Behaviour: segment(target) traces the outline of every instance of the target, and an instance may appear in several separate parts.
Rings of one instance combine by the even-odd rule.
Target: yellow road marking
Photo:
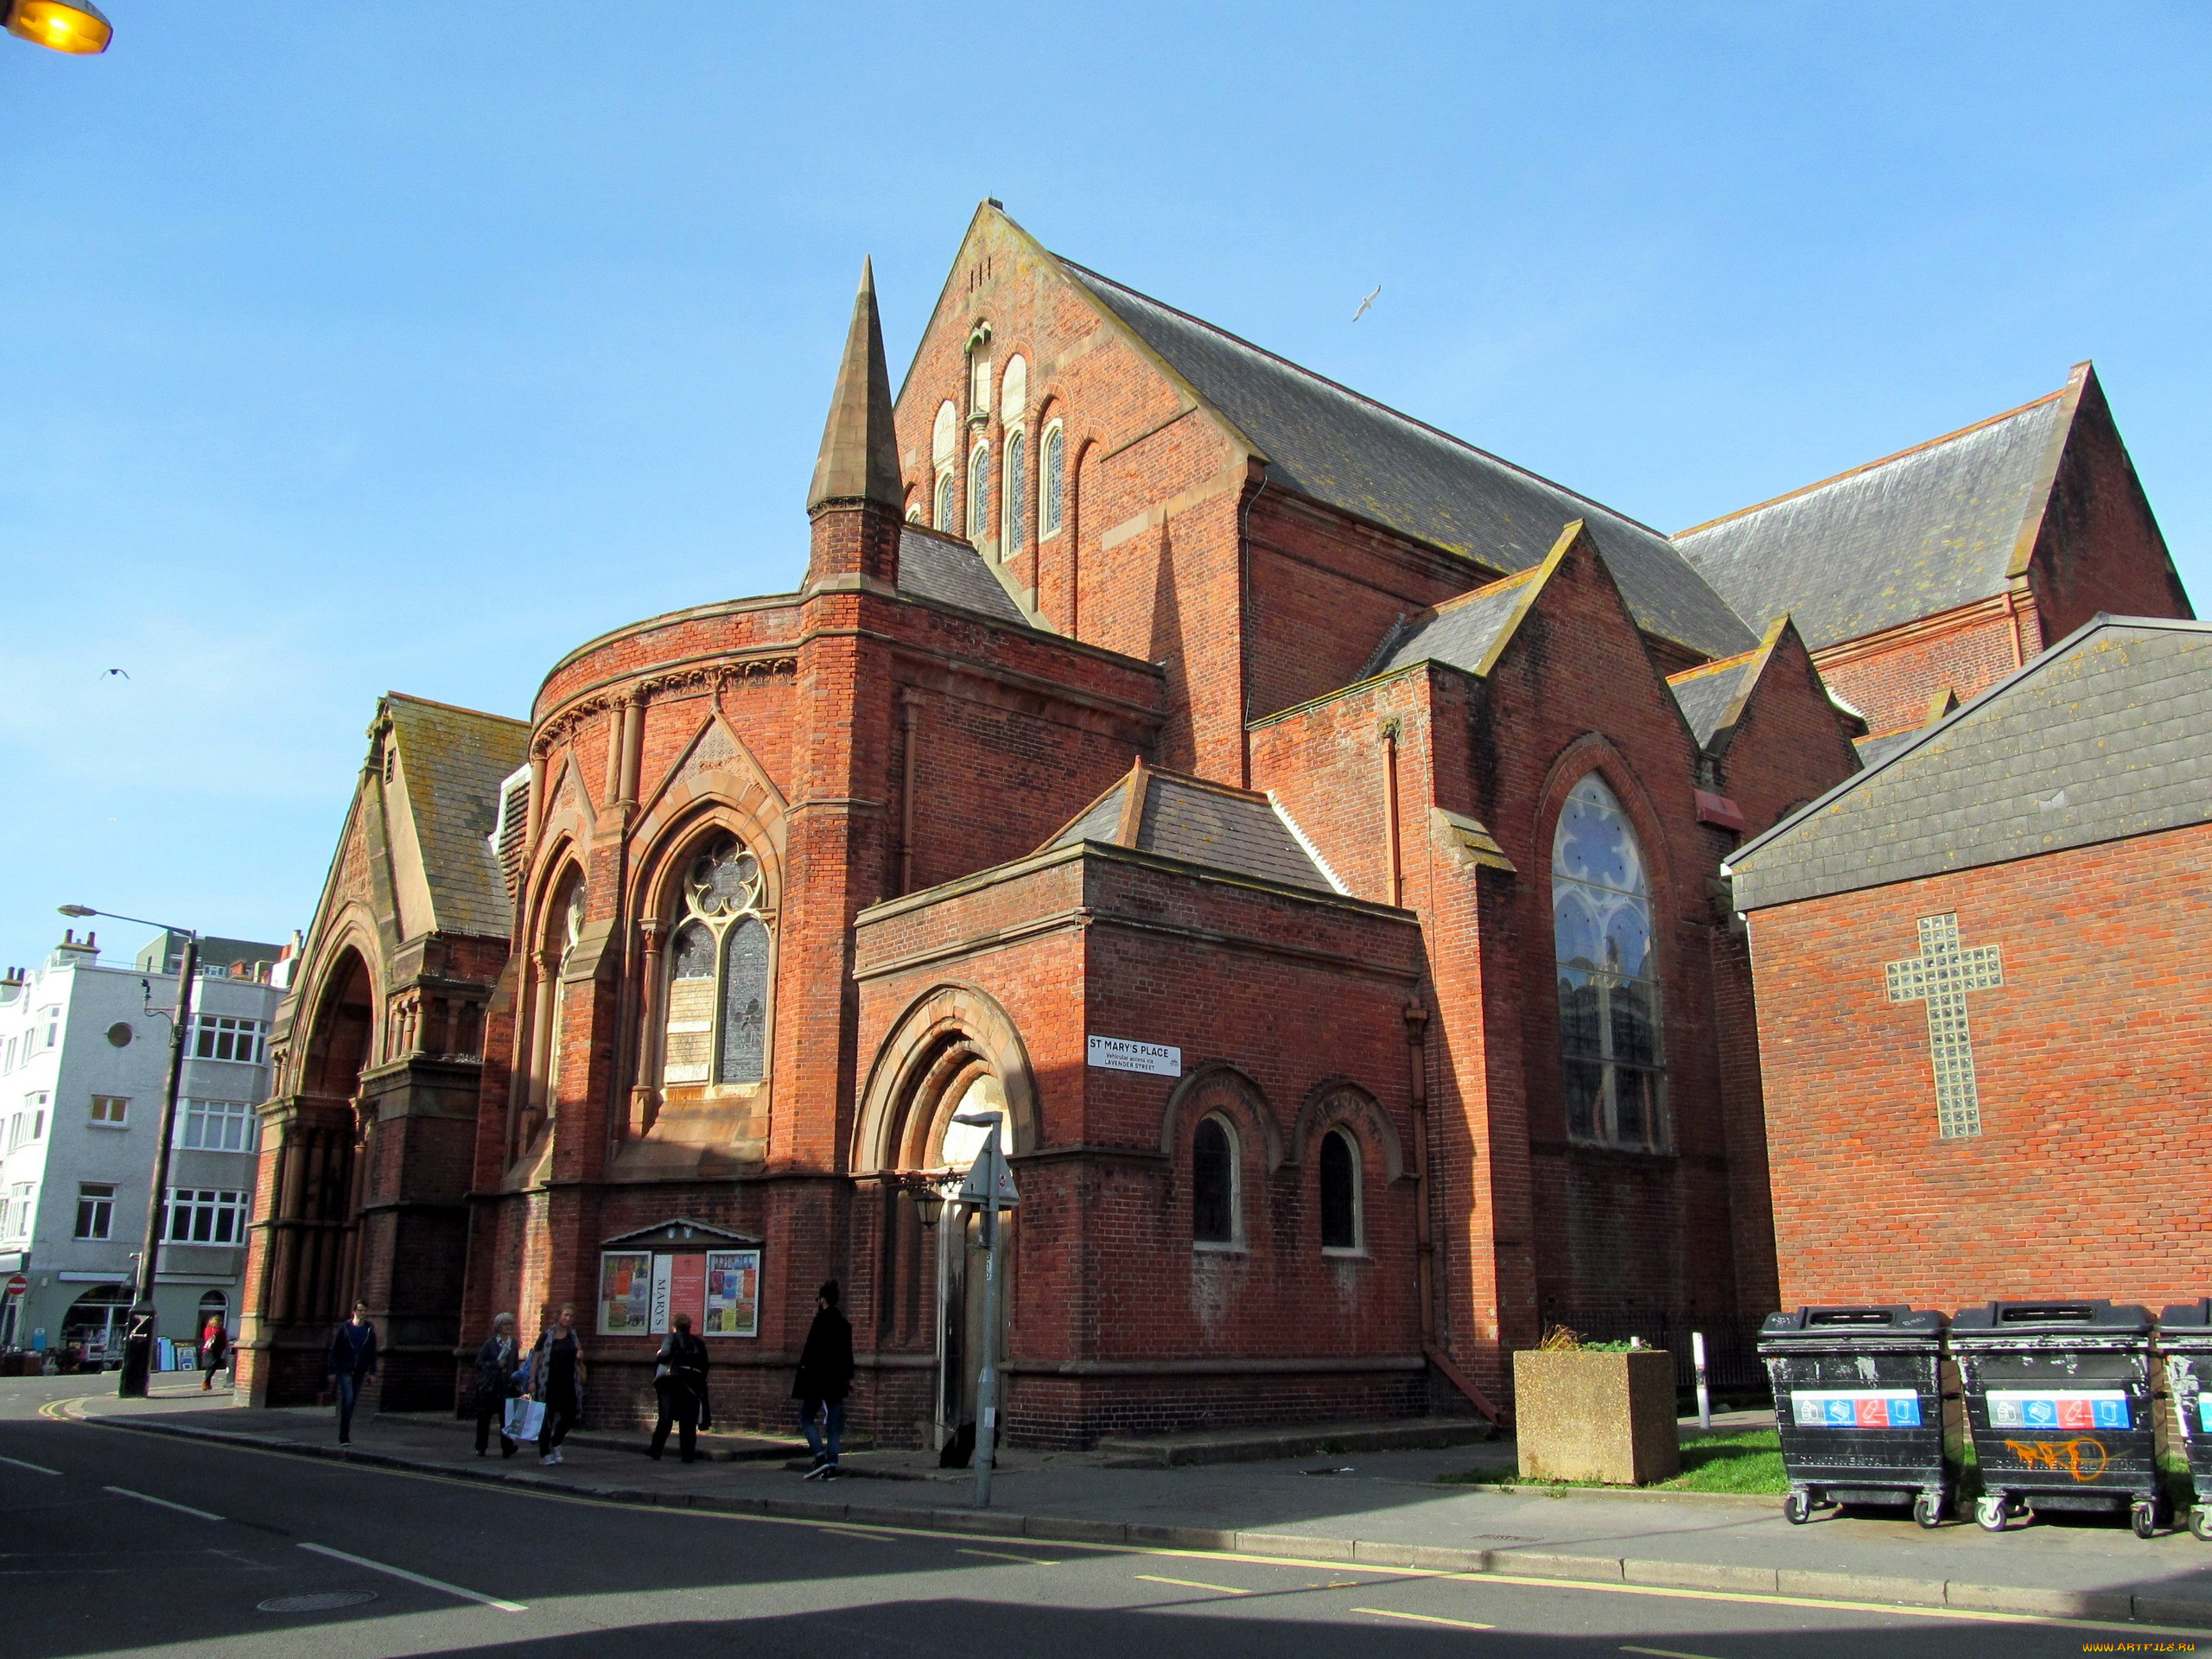
[[[1652,1656],[1654,1659],[1712,1659],[1711,1656],[1694,1655],[1675,1650],[1624,1645],[1620,1649],[1621,1652],[1648,1656]]]
[[[1043,1566],[1056,1566],[1063,1563],[1054,1560],[1046,1560],[1024,1555],[967,1548],[956,1549],[958,1554],[1006,1561]]]
[[[1454,1581],[1756,1605],[1789,1606],[1929,1619],[2028,1625],[2143,1635],[2202,1637],[2207,1627],[2158,1624],[1744,1592],[1723,1592],[1491,1573],[1457,1573],[1378,1566],[1363,1569],[1392,1580]],[[1217,1550],[1185,1550],[1154,1547],[1054,1541],[1056,1547],[1102,1554],[1341,1570],[1343,1562]],[[458,1484],[518,1497],[641,1512],[638,1504],[451,1475],[391,1467],[370,1467],[360,1471],[383,1477]],[[697,1521],[821,1528],[826,1524],[817,1520],[691,1509],[653,1508],[650,1514]],[[293,1447],[210,1440],[202,1444],[258,1455],[296,1457]],[[67,1413],[59,1420],[135,1433],[117,1414],[87,1418]],[[931,1528],[882,1526],[883,1535],[943,1540],[947,1535]],[[1213,1586],[1198,1586],[1241,1594],[1249,1592]],[[59,1401],[41,1409],[50,1416]]]
[[[1148,1574],[1134,1575],[1141,1580],[1184,1587],[1198,1588],[1232,1595],[1241,1595],[1250,1593],[1249,1590],[1243,1588]]]
[[[819,1530],[842,1537],[863,1539],[879,1541],[892,1541],[891,1535],[886,1532],[862,1530],[852,1528],[817,1523]]]
[[[1488,1630],[1496,1629],[1494,1625],[1453,1618],[1374,1608],[1355,1607],[1351,1611],[1366,1615],[1460,1628]]]

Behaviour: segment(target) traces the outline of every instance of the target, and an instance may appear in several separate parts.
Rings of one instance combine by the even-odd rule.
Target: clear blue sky
[[[903,365],[976,200],[991,194],[1048,245],[1662,528],[1681,528],[2051,391],[2093,356],[2187,582],[2212,594],[2212,350],[2205,330],[2212,181],[2212,10],[2199,4],[883,6],[299,3],[107,0],[118,40],[105,58],[71,60],[0,37],[0,397],[10,441],[0,477],[0,963],[38,961],[67,899],[269,939],[308,922],[348,800],[376,696],[389,688],[518,715],[558,655],[606,626],[673,607],[795,585],[804,560],[804,496],[860,258],[874,254],[893,366]]]

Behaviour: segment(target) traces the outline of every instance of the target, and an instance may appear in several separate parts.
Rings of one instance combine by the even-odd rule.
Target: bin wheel
[[[1804,1525],[1809,1521],[1812,1505],[1809,1492],[1793,1490],[1785,1497],[1783,1510],[1786,1520],[1792,1525]]]
[[[2130,1516],[2132,1529],[2138,1538],[2146,1540],[2153,1537],[2158,1529],[2157,1504],[2150,1500],[2138,1500],[2131,1507]]]
[[[1916,1497],[1913,1507],[1913,1518],[1922,1529],[1933,1529],[1942,1526],[1943,1505],[1941,1493],[1923,1491]]]
[[[1986,1531],[1999,1532],[2005,1530],[2009,1515],[2009,1504],[2002,1494],[1985,1495],[1977,1501],[1976,1519],[1979,1525]]]
[[[2189,1528],[2192,1535],[2201,1541],[2212,1541],[2212,1508],[2198,1504],[2191,1509],[2189,1518]]]

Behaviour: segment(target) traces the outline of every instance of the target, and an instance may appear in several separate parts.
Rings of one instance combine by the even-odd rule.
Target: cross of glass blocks
[[[1921,918],[1917,924],[1921,949],[1916,956],[1886,964],[1888,996],[1894,1004],[1922,1000],[1926,1005],[1940,1134],[1944,1139],[1979,1135],[1981,1128],[1966,994],[2003,985],[2001,958],[1997,945],[1962,948],[1955,913]]]

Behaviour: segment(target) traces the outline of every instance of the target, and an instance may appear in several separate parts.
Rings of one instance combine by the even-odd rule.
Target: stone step
[[[1320,1452],[1355,1452],[1443,1447],[1479,1443],[1495,1438],[1491,1427],[1478,1418],[1423,1418],[1238,1428],[1150,1437],[1123,1437],[1100,1440],[1096,1449],[1100,1462],[1109,1467],[1165,1467],[1301,1457]]]

